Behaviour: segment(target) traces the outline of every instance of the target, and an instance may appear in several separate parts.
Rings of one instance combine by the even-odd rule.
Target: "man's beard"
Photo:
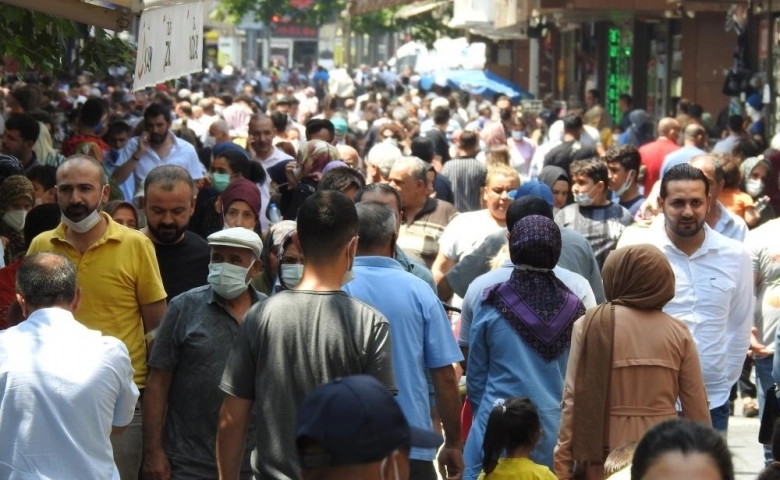
[[[161,224],[154,226],[152,224],[148,224],[148,228],[159,244],[173,244],[179,241],[187,230],[187,227],[180,228],[174,224],[169,224],[165,225]]]

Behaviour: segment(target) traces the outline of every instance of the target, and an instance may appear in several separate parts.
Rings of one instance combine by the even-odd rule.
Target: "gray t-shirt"
[[[257,420],[257,447],[251,460],[254,474],[264,480],[286,480],[299,478],[300,470],[295,443],[295,428],[298,407],[306,396],[316,388],[337,378],[357,374],[373,375],[395,393],[396,387],[392,361],[392,348],[388,321],[376,310],[342,292],[320,292],[288,290],[283,291],[256,305],[248,312],[232,347],[220,387],[225,392],[236,397],[254,401],[254,410]]]
[[[605,206],[581,207],[576,204],[569,205],[558,212],[555,217],[555,222],[561,227],[569,227],[580,233],[590,242],[600,269],[602,267],[609,253],[616,248],[618,242],[624,230],[633,223],[633,218],[628,210],[616,203],[612,202]]]
[[[583,235],[569,228],[560,228],[562,240],[562,249],[558,265],[566,269],[576,273],[588,280],[597,302],[601,303],[605,301],[604,288],[599,266],[597,262],[592,248]],[[490,271],[489,263],[507,243],[506,231],[500,231],[488,236],[479,247],[464,257],[446,274],[446,278],[454,293],[464,298],[471,283],[478,277]]]
[[[172,300],[158,329],[150,359],[148,363],[150,367],[173,373],[167,401],[167,411],[163,433],[164,449],[171,465],[172,478],[191,479],[212,479],[217,477],[217,465],[215,453],[219,412],[224,396],[219,387],[230,347],[239,330],[239,323],[222,307],[222,301],[208,285],[190,290],[176,297]],[[241,478],[248,478],[252,475],[249,459],[255,444],[253,437],[247,443]],[[253,304],[267,297],[250,287]],[[249,432],[254,433],[253,424]]]

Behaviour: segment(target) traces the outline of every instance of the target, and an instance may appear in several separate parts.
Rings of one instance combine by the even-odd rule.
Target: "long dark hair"
[[[689,420],[675,420],[666,421],[657,425],[648,431],[639,443],[634,454],[631,470],[631,479],[641,479],[658,459],[663,455],[670,452],[679,452],[686,456],[695,453],[708,455],[716,466],[719,472],[721,480],[734,480],[735,477],[731,453],[723,437],[712,428]]]
[[[487,476],[494,471],[501,455],[505,451],[510,452],[518,448],[524,447],[533,448],[539,440],[541,425],[540,419],[536,408],[528,398],[514,398],[494,407],[488,419],[483,442],[483,470]]]

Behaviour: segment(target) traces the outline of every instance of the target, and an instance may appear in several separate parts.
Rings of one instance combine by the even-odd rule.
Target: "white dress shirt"
[[[139,159],[130,178],[134,178],[135,188],[134,186],[135,196],[143,193],[143,185],[146,177],[151,170],[159,166],[170,165],[182,167],[192,176],[193,180],[199,180],[205,176],[206,171],[197,154],[194,147],[189,143],[177,137],[169,131],[174,143],[168,155],[162,160],[150,145]],[[119,153],[116,162],[104,161],[108,173],[112,174],[119,167],[128,161],[138,148],[139,137],[133,137]]]
[[[0,333],[0,470],[0,478],[7,480],[39,479],[119,479],[109,438],[113,426],[126,426],[131,422],[139,393],[133,380],[133,371],[127,349],[121,341],[86,328],[75,320],[69,311],[57,307],[34,311],[26,321]]]
[[[728,401],[731,388],[738,381],[750,342],[754,311],[753,279],[752,262],[748,251],[741,243],[716,232],[705,224],[705,240],[699,249],[690,256],[679,250],[668,237],[663,222],[656,222],[648,229],[652,243],[662,250],[673,268],[676,283],[674,299],[665,306],[664,312],[686,323],[697,346],[711,409],[720,407]]]

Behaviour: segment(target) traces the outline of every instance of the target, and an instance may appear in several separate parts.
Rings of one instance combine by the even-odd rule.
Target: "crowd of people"
[[[470,479],[734,479],[734,468],[725,438],[737,396],[747,417],[780,412],[769,389],[780,378],[775,349],[780,308],[780,219],[780,142],[768,141],[759,103],[750,96],[745,115],[724,115],[720,130],[695,104],[680,100],[678,116],[659,119],[656,128],[628,95],[621,96],[622,119],[609,119],[596,90],[561,109],[525,112],[506,97],[482,98],[437,86],[422,92],[408,70],[395,76],[381,65],[351,74],[343,69],[262,80],[250,75],[190,78],[185,88],[162,85],[153,91],[129,93],[120,79],[97,81],[86,75],[69,82],[14,85],[6,91],[0,167],[0,477],[106,479]],[[749,446],[763,451],[767,466],[760,479],[780,478],[780,438]]]

